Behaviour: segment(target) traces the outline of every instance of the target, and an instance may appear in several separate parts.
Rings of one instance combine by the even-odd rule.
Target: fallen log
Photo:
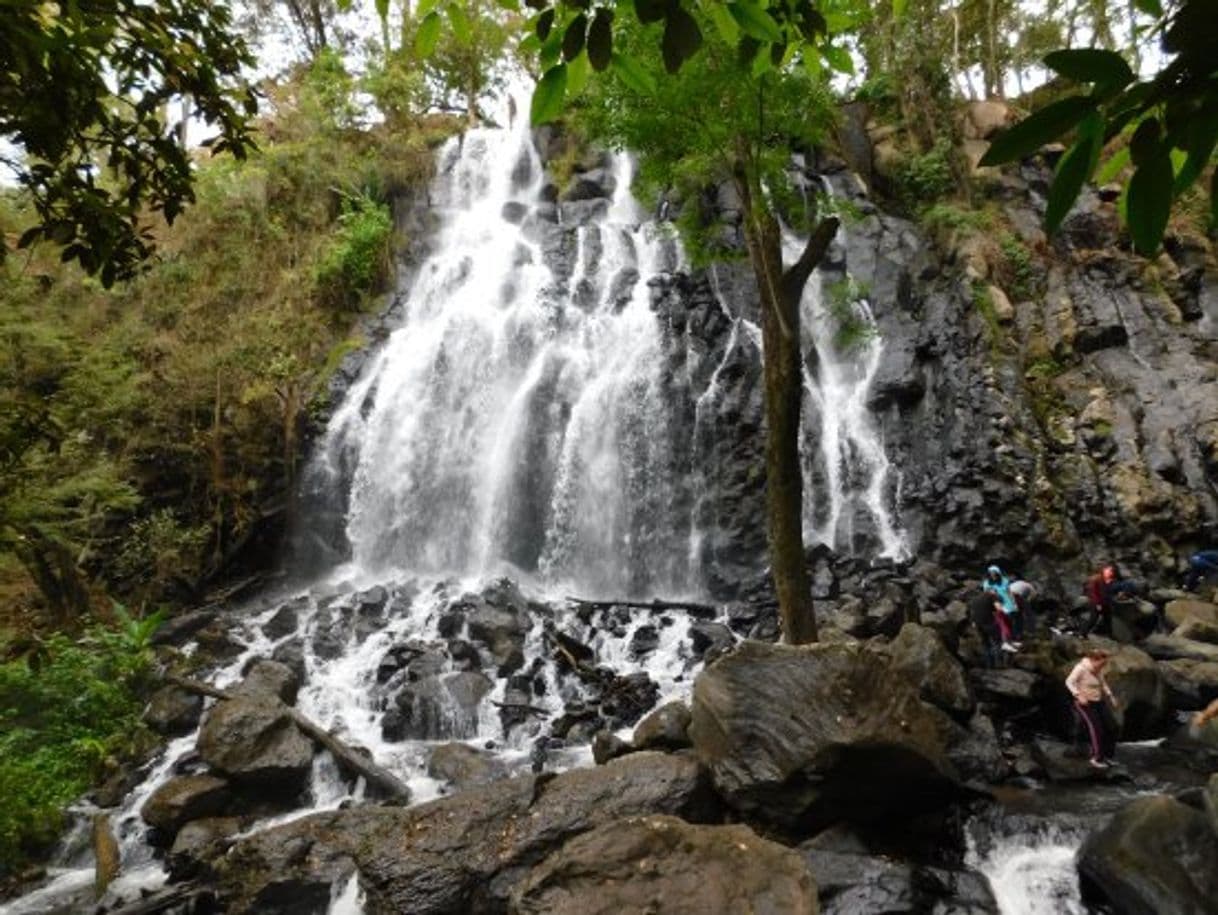
[[[167,887],[147,894],[139,899],[108,910],[108,915],[157,915],[171,911],[213,911],[212,905],[215,901],[215,896],[212,890],[189,885]]]
[[[545,716],[549,714],[549,710],[539,707],[524,703],[502,702],[491,700],[491,704],[501,709],[518,710],[534,714]]]
[[[331,732],[309,719],[296,709],[276,699],[272,700],[280,704],[302,733],[331,753],[340,769],[349,776],[362,776],[369,787],[391,798],[408,801],[411,795],[408,786],[386,769],[369,757],[349,746]],[[167,682],[194,693],[222,700],[232,700],[238,696],[203,682],[187,678],[170,675],[165,678]]]
[[[104,813],[96,813],[92,820],[92,843],[95,860],[95,898],[100,899],[119,872],[121,864],[120,850],[112,829],[109,816]]]
[[[711,605],[694,602],[661,600],[657,598],[650,601],[612,600],[590,600],[567,595],[566,600],[576,605],[599,610],[606,610],[615,607],[622,607],[655,611],[672,610],[683,610],[700,617],[712,618],[718,614],[717,608]]]

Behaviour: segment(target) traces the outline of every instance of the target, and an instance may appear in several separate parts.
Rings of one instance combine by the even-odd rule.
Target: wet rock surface
[[[669,816],[621,819],[576,837],[536,867],[513,893],[508,911],[522,915],[581,915],[587,913],[643,912],[661,906],[664,912],[679,915],[713,912],[767,912],[811,915],[817,911],[817,887],[796,852],[761,838],[746,826],[697,826]]]

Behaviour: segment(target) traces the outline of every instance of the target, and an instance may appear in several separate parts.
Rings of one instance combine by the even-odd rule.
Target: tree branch
[[[789,300],[797,300],[810,276],[823,258],[839,227],[841,221],[836,217],[831,216],[821,220],[811,234],[798,260],[784,272],[782,280],[785,293]]]

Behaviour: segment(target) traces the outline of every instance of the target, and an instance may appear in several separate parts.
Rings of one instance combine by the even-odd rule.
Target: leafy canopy
[[[32,197],[37,222],[20,237],[20,248],[43,238],[63,247],[63,260],[77,260],[89,273],[99,273],[105,286],[134,274],[155,249],[145,211],[161,212],[170,223],[194,197],[189,153],[175,138],[163,110],[170,101],[188,99],[197,117],[219,130],[209,145],[241,158],[254,146],[247,120],[258,108],[253,93],[241,83],[240,70],[254,62],[243,41],[234,34],[228,4],[211,0],[166,0],[154,4],[137,0],[98,0],[88,3],[4,3],[0,23],[0,135],[25,153],[25,158],[1,157]]]
[[[1165,14],[1156,0],[1140,0],[1138,8],[1159,18],[1154,30],[1169,61],[1154,77],[1140,81],[1120,53],[1097,48],[1057,50],[1044,57],[1044,64],[1061,76],[1087,87],[1086,91],[1070,95],[1044,107],[996,139],[980,163],[987,166],[1013,161],[1034,153],[1045,144],[1074,132],[1074,140],[1058,163],[1048,199],[1045,225],[1050,232],[1058,227],[1086,182],[1095,175],[1103,146],[1119,134],[1130,133],[1129,144],[1099,172],[1111,178],[1130,163],[1133,167],[1125,195],[1126,217],[1135,248],[1144,255],[1154,255],[1165,231],[1174,199],[1196,182],[1212,159],[1218,133],[1218,0],[1189,0]],[[1218,173],[1214,171],[1210,190],[1213,218],[1218,222]]]

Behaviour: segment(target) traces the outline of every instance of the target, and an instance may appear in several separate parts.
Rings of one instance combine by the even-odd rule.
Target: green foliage
[[[361,195],[347,200],[329,248],[323,254],[316,268],[317,286],[324,299],[341,307],[356,307],[367,294],[379,288],[389,271],[389,241],[394,226],[388,205]]]
[[[1004,232],[999,235],[998,240],[1002,258],[999,268],[1000,278],[1008,292],[1017,301],[1024,301],[1034,297],[1040,282],[1040,269],[1031,251],[1014,235],[1008,232]]]
[[[115,767],[117,760],[139,754],[151,741],[139,717],[150,685],[151,655],[147,643],[160,619],[135,620],[118,607],[122,624],[116,629],[95,624],[77,641],[60,634],[52,637],[25,656],[0,663],[0,879],[17,869],[25,859],[45,850],[57,837],[64,823],[63,808]]]
[[[858,304],[867,298],[869,291],[867,285],[851,276],[847,277],[830,285],[826,290],[826,304],[835,324],[833,344],[840,351],[845,351],[861,346],[875,338],[878,332],[875,324],[864,319],[860,313]]]
[[[940,140],[926,153],[908,155],[896,166],[894,180],[897,199],[910,211],[915,211],[922,205],[935,202],[951,195],[957,187],[951,161],[954,151],[950,141]]]
[[[135,274],[155,249],[147,229],[147,211],[160,212],[170,223],[194,198],[189,152],[175,140],[162,108],[173,100],[190,99],[196,115],[220,130],[211,147],[243,158],[254,146],[246,119],[257,111],[254,94],[240,85],[241,71],[254,63],[243,41],[233,33],[229,5],[211,0],[179,0],[171,5],[112,0],[102,3],[78,4],[8,3],[0,20],[0,135],[24,150],[28,158],[19,162],[5,158],[29,193],[32,210],[23,222],[20,248],[42,238],[62,248],[63,259],[77,261],[90,273],[99,273],[104,286]]]
[[[991,224],[991,216],[987,211],[968,208],[954,203],[944,202],[936,202],[923,210],[920,216],[921,221],[928,231],[935,235],[943,234],[955,231],[978,232],[989,228]]]
[[[1161,32],[1165,63],[1153,78],[1138,81],[1133,68],[1117,52],[1098,48],[1063,50],[1046,55],[1045,64],[1069,80],[1087,85],[1088,91],[1066,97],[1039,110],[995,140],[980,164],[995,165],[1030,155],[1046,142],[1074,133],[1073,143],[1058,167],[1050,192],[1046,228],[1055,229],[1098,163],[1100,146],[1131,125],[1137,125],[1129,145],[1134,171],[1127,184],[1125,214],[1136,251],[1148,256],[1156,253],[1170,216],[1173,201],[1210,169],[1218,137],[1218,32],[1213,27],[1218,5],[1214,0],[1185,0],[1165,14],[1157,9],[1155,32]],[[1211,206],[1218,213],[1218,177],[1212,177]]]

